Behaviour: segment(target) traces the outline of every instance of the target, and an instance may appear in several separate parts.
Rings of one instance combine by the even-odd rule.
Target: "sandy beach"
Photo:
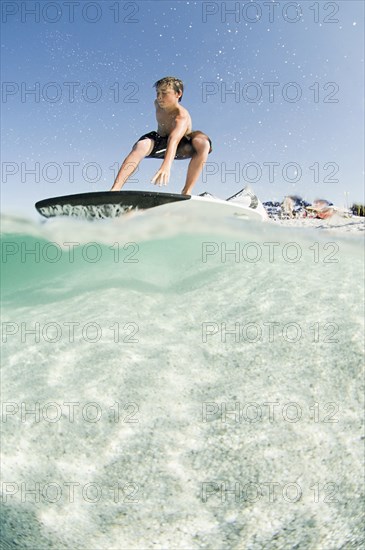
[[[343,234],[357,236],[363,235],[365,230],[365,219],[359,216],[345,217],[335,213],[331,218],[325,220],[316,218],[297,218],[287,219],[269,218],[268,222],[273,224],[298,228],[305,228],[328,232],[332,234]]]

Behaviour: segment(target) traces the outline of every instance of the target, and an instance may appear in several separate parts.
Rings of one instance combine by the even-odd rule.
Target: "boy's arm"
[[[175,126],[168,138],[167,144],[167,148],[164,160],[160,168],[155,175],[151,182],[155,184],[163,185],[167,185],[169,180],[172,163],[175,157],[177,148],[180,141],[185,134],[188,126],[188,114],[182,113],[176,117],[175,122]]]

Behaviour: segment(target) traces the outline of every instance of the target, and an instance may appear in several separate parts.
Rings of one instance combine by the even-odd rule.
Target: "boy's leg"
[[[181,193],[185,195],[189,195],[201,172],[206,161],[211,148],[210,142],[208,136],[202,132],[196,131],[190,135],[191,139],[191,143],[193,150],[192,157],[188,167],[185,185]]]
[[[142,140],[135,143],[130,153],[125,159],[122,164],[119,170],[113,185],[110,191],[117,191],[121,189],[129,177],[134,173],[138,166],[140,162],[145,156],[149,155],[152,150],[154,145],[154,140],[147,138]]]

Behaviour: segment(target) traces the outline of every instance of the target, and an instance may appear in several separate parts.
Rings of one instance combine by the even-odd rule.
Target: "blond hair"
[[[158,89],[159,88],[163,86],[168,86],[172,87],[175,92],[177,93],[181,92],[181,97],[179,98],[179,102],[180,102],[183,94],[184,88],[183,81],[175,77],[168,76],[161,79],[154,83],[153,87],[155,87],[157,91]]]

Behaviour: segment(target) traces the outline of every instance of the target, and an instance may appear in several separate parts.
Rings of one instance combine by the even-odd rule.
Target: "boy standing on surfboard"
[[[201,131],[192,131],[192,122],[189,112],[179,104],[183,94],[183,82],[175,77],[164,77],[154,84],[158,96],[155,101],[156,117],[158,125],[157,132],[151,132],[141,136],[125,159],[120,168],[111,191],[119,191],[124,184],[137,168],[143,158],[161,158],[163,162],[151,182],[160,186],[168,184],[173,160],[191,158],[188,168],[185,185],[181,193],[185,195],[189,195],[200,174],[209,154],[212,150],[211,139]]]

